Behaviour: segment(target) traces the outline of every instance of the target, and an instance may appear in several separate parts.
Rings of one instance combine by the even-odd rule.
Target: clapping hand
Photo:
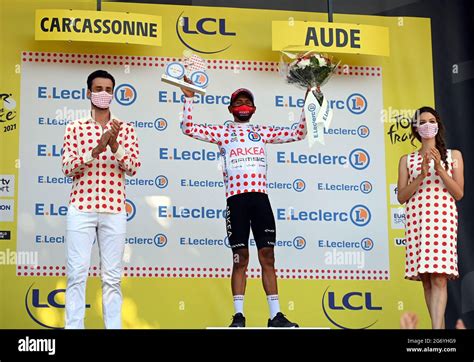
[[[434,167],[436,171],[438,171],[442,168],[441,161],[441,155],[437,148],[433,147],[430,151],[430,155],[431,157],[434,161]]]
[[[423,178],[423,179],[428,176],[429,170],[429,164],[431,159],[429,153],[426,153],[423,157],[422,163],[421,166],[421,175]]]
[[[106,133],[110,133],[110,137],[108,143],[110,147],[112,152],[115,153],[119,147],[119,143],[117,142],[117,138],[121,127],[120,123],[116,120],[114,119],[111,124],[111,129]]]
[[[93,158],[97,158],[98,155],[105,151],[109,142],[111,135],[108,131],[104,133],[103,134],[100,139],[98,144],[92,151],[92,156]]]

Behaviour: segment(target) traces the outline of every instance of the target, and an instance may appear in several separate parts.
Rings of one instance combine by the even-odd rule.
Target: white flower
[[[310,59],[303,59],[297,64],[299,68],[304,68],[310,65]]]
[[[326,65],[327,64],[326,59],[318,54],[313,55],[315,56],[319,63],[319,67],[320,65],[321,67]]]

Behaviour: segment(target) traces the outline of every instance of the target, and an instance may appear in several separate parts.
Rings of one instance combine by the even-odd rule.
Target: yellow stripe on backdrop
[[[29,122],[21,117],[21,108],[29,106],[20,104],[21,51],[28,51],[164,56],[181,56],[187,46],[205,52],[205,58],[278,61],[280,53],[272,51],[272,21],[293,19],[299,21],[326,21],[326,14],[282,11],[110,3],[103,3],[103,11],[130,12],[161,16],[163,21],[163,47],[151,47],[135,45],[71,42],[38,42],[34,40],[35,10],[40,9],[72,9],[95,10],[95,1],[1,1],[1,46],[0,90],[16,101],[14,120],[9,123]],[[362,313],[343,311],[331,317],[345,327],[362,327],[377,321],[371,328],[398,328],[402,310],[416,311],[421,317],[421,327],[429,328],[429,318],[425,308],[420,284],[404,281],[404,248],[395,245],[395,238],[403,238],[403,231],[389,229],[390,281],[280,280],[280,297],[283,312],[306,327],[315,326],[336,328],[324,314],[321,308],[324,294],[327,299],[330,291],[337,298],[354,291],[362,293],[352,297],[355,304],[367,306],[367,298],[372,306],[383,306],[382,311],[366,311]],[[124,328],[198,328],[227,325],[233,312],[229,279],[195,279],[123,278]],[[399,18],[335,14],[335,22],[364,24],[387,27],[390,33],[390,57],[336,54],[343,64],[383,67],[383,96],[386,119],[393,121],[400,110],[415,109],[423,104],[434,105],[430,23],[426,18]],[[63,326],[64,308],[48,308],[27,312],[25,302],[31,306],[34,293],[37,304],[46,303],[48,296],[59,305],[64,302],[65,277],[16,277],[14,265],[3,265],[0,269],[2,292],[0,299],[0,328],[40,328],[33,318],[53,326]],[[386,136],[387,216],[390,226],[391,210],[397,205],[390,205],[390,184],[396,183],[398,160],[401,154],[411,152],[412,148],[402,137],[407,133],[403,123],[386,122],[385,126]],[[246,298],[246,312],[249,326],[264,326],[268,315],[266,301],[260,280],[249,280]],[[18,159],[18,130],[4,133],[3,126],[0,134],[1,174],[16,174],[22,163]],[[100,281],[98,277],[88,279],[87,301],[91,304],[86,313],[86,327],[91,328],[102,328],[100,293]],[[16,249],[16,223],[0,223],[0,230],[12,230],[11,240],[0,240],[0,252]],[[200,34],[183,34],[180,28],[187,20],[189,29],[200,30]],[[208,17],[215,21],[202,21]]]

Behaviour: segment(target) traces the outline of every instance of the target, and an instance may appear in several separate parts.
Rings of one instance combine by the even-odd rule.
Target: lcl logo
[[[188,16],[183,16],[183,11],[179,16],[176,23],[176,32],[179,39],[186,47],[196,52],[204,54],[213,54],[225,51],[226,50],[231,47],[231,43],[223,48],[215,50],[199,49],[194,45],[190,44],[189,40],[196,36],[216,36],[231,37],[236,36],[236,33],[228,30],[228,26],[225,18],[213,18],[209,17],[201,18],[196,21],[191,20]],[[188,41],[183,38],[186,37]]]
[[[54,289],[47,292],[46,293],[37,288],[33,288],[33,283],[26,292],[25,299],[25,304],[26,310],[30,318],[36,323],[44,328],[55,329],[61,329],[65,327],[58,324],[57,318],[48,319],[44,313],[36,313],[41,310],[53,310],[57,311],[64,310],[65,306],[60,300],[65,298],[60,298],[59,295],[65,293],[65,289]],[[86,304],[84,308],[90,308],[90,304]]]
[[[373,300],[374,297],[372,293],[367,291],[351,291],[344,293],[337,293],[333,291],[329,291],[330,287],[328,286],[325,291],[322,298],[322,304],[323,312],[328,320],[337,327],[343,329],[366,329],[371,327],[377,323],[378,319],[372,320],[375,318],[380,317],[383,310],[382,306],[376,305]],[[366,322],[366,324],[361,326],[349,326],[345,323],[339,322],[335,320],[343,317],[345,321],[353,319],[351,317],[362,311],[364,311],[367,318],[371,319],[371,322]]]

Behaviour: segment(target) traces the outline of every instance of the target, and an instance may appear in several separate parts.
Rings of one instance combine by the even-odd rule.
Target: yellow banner
[[[280,51],[282,50],[291,51],[307,51],[311,50],[325,52],[356,54],[364,54],[382,56],[389,56],[389,31],[387,27],[340,23],[309,22],[299,21],[272,21],[272,49]]]
[[[35,40],[91,41],[93,42],[124,43],[158,46],[162,46],[162,20],[161,16],[128,13],[95,11],[73,10],[56,10],[43,9],[36,10],[35,29]]]

